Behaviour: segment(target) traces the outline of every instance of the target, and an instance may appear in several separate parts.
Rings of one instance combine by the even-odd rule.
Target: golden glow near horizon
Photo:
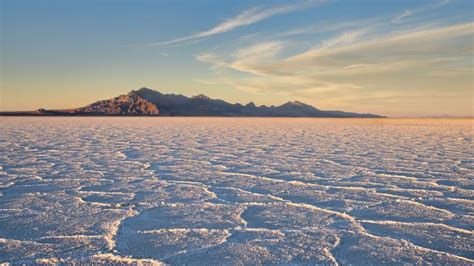
[[[473,57],[474,45],[473,3],[468,1],[422,1],[418,3],[394,4],[390,7],[378,6],[373,2],[358,5],[328,1],[299,1],[288,3],[263,2],[248,6],[239,4],[231,10],[216,3],[215,9],[219,10],[224,18],[217,19],[209,17],[210,7],[203,4],[189,3],[184,7],[170,3],[153,4],[142,2],[121,7],[108,3],[90,3],[84,6],[78,1],[70,5],[62,3],[3,1],[2,6],[2,26],[0,111],[71,108],[82,106],[101,99],[111,98],[137,88],[147,87],[166,93],[179,93],[189,96],[201,93],[233,103],[254,101],[258,105],[278,105],[291,100],[299,100],[321,109],[371,113],[396,117],[405,116],[472,116],[474,83]],[[170,16],[192,16],[171,26]],[[122,19],[120,15],[125,7],[132,12],[130,16]],[[103,17],[99,11],[113,10]],[[161,8],[169,13],[157,15]],[[97,12],[90,11],[90,6],[94,6]],[[47,15],[50,21],[40,20]]]

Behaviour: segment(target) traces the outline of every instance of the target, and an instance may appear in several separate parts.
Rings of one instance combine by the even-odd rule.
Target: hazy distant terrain
[[[0,112],[0,116],[197,116],[230,117],[318,117],[361,118],[381,118],[382,116],[371,114],[362,114],[349,112],[320,110],[310,105],[297,101],[288,102],[278,106],[256,106],[253,102],[243,105],[238,103],[232,104],[220,99],[212,99],[202,94],[191,97],[187,97],[179,94],[164,94],[157,91],[146,88],[142,88],[138,90],[132,90],[127,94],[104,100],[100,100],[83,107],[64,110],[47,110],[42,108],[35,111],[25,112]]]
[[[309,264],[339,264],[424,263],[465,265],[474,263],[474,191],[473,120],[320,119],[249,118],[152,118],[0,117],[0,262],[23,263],[46,262],[139,262],[206,265],[213,264],[281,264],[286,263]]]

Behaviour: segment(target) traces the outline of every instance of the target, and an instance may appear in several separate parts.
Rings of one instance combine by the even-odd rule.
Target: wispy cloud
[[[398,16],[393,19],[392,22],[397,23],[401,22],[402,20],[403,19],[412,15],[414,13],[410,10],[406,10]]]
[[[324,99],[325,108],[351,108],[351,104],[361,104],[372,99],[389,104],[390,97],[401,94],[408,95],[407,92],[400,92],[401,88],[414,88],[422,86],[427,94],[439,93],[439,82],[432,78],[440,77],[469,78],[472,71],[472,49],[470,40],[474,37],[474,23],[463,23],[429,28],[423,27],[400,31],[384,32],[371,32],[369,28],[345,32],[316,44],[310,49],[290,56],[286,55],[289,43],[284,41],[267,41],[221,54],[204,54],[196,58],[220,68],[220,73],[226,85],[242,91],[260,94],[284,94],[312,101],[318,99]],[[231,71],[227,73],[222,69],[230,69],[249,74],[247,76],[233,76]],[[466,83],[456,82],[457,89],[466,90]],[[419,101],[427,101],[422,96]],[[382,103],[380,108],[385,108]]]
[[[293,29],[276,34],[271,37],[278,37],[276,38],[285,37],[289,37],[297,35],[334,32],[343,31],[350,29],[358,28],[366,26],[379,24],[384,22],[383,19],[377,18],[367,18],[365,19],[352,21],[336,22],[321,22],[316,25],[307,27]]]
[[[414,15],[420,13],[424,12],[441,7],[452,1],[450,0],[441,0],[434,4],[423,6],[419,8],[413,9],[408,9],[404,11],[399,15],[395,17],[392,21],[394,23],[400,23],[406,18]]]
[[[205,31],[196,33],[191,35],[167,41],[146,44],[143,46],[166,46],[203,38],[231,31],[237,28],[250,25],[271,17],[312,7],[317,4],[323,2],[323,0],[313,0],[300,2],[295,4],[281,5],[268,8],[259,8],[255,7],[245,11],[234,17],[228,19]]]
[[[474,23],[465,23],[443,27],[418,30],[378,36],[371,39],[347,45],[339,46],[332,49],[324,49],[316,48],[288,59],[288,62],[296,62],[301,63],[305,61],[331,56],[361,52],[358,55],[358,61],[366,57],[381,59],[388,57],[389,54],[398,53],[402,53],[413,56],[429,53],[432,55],[443,52],[446,43],[454,38],[473,34],[474,30]],[[461,42],[454,42],[460,48],[466,46],[470,46],[470,44]],[[455,50],[451,49],[447,51],[456,53],[463,50]],[[374,56],[375,52],[379,52],[378,57]]]
[[[352,30],[359,28],[376,26],[380,27],[384,26],[386,27],[392,24],[398,24],[404,22],[407,18],[436,9],[449,4],[452,0],[444,0],[431,4],[422,6],[418,8],[404,10],[403,12],[389,17],[382,17],[382,16],[360,19],[359,20],[331,22],[321,21],[315,25],[307,27],[302,27],[289,30],[278,33],[270,37],[277,37],[275,38],[289,37],[297,35],[313,34],[333,32]]]
[[[369,32],[369,28],[364,28],[366,29],[361,29],[345,32],[344,32],[340,35],[331,39],[324,41],[322,45],[318,48],[321,50],[327,50],[331,48],[350,44],[355,42],[358,40],[367,33]]]

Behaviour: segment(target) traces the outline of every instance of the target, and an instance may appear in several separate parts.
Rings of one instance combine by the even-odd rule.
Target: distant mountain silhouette
[[[128,94],[119,96],[111,99],[98,101],[89,105],[75,109],[61,110],[49,110],[41,109],[31,112],[4,112],[0,114],[5,115],[65,115],[69,116],[80,115],[90,116],[99,115],[132,116],[231,116],[258,117],[339,117],[376,118],[381,116],[370,114],[362,114],[338,111],[328,111],[320,110],[310,105],[298,101],[288,102],[279,106],[257,106],[252,102],[245,105],[239,104],[232,104],[222,100],[216,99],[212,99],[202,94],[191,97],[187,97],[183,95],[171,94],[164,94],[157,91],[146,88],[142,88],[138,90],[132,90]]]

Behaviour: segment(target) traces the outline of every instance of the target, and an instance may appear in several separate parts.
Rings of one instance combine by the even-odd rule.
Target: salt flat
[[[186,264],[375,264],[474,264],[474,174],[473,120],[328,119],[238,118],[154,118],[0,117],[0,262],[22,263],[49,262],[100,262]]]

